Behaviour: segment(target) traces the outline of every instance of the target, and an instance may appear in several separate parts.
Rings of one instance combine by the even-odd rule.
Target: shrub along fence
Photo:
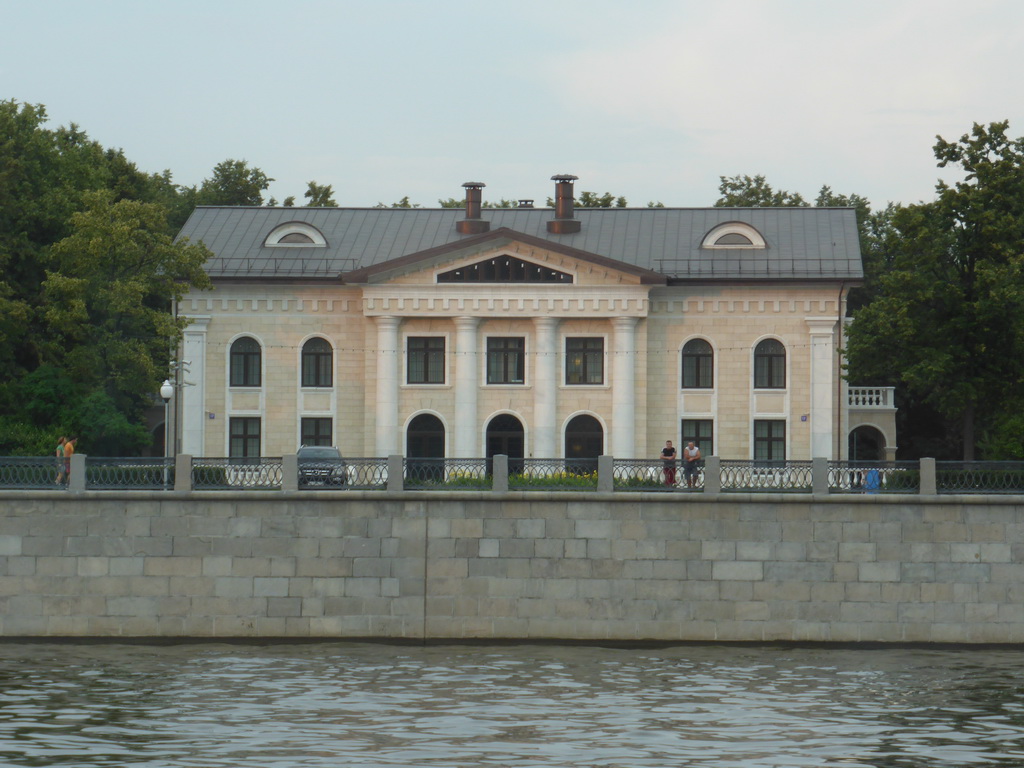
[[[937,462],[933,459],[895,462],[805,461],[766,462],[725,460],[714,456],[701,461],[692,488],[680,468],[668,473],[662,460],[620,459],[605,455],[592,459],[553,459],[511,458],[501,455],[490,458],[416,458],[399,456],[344,459],[337,471],[341,480],[333,483],[306,482],[295,455],[279,457],[237,458],[179,456],[171,458],[104,458],[75,454],[68,475],[49,457],[0,457],[0,490],[162,490],[183,492],[213,490],[375,490],[391,492],[440,490],[578,492],[616,492],[693,493],[710,495],[740,492],[880,494],[1024,494],[1024,462]]]

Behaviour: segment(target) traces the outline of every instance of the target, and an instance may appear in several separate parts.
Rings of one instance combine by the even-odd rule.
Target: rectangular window
[[[488,337],[487,342],[487,384],[524,384],[524,367],[525,339],[521,337]]]
[[[565,351],[566,385],[599,385],[604,383],[603,369],[604,357],[604,339],[588,337],[567,337]]]
[[[407,383],[412,384],[445,384],[445,337],[408,337],[407,342]]]
[[[256,458],[260,457],[261,427],[261,419],[257,417],[231,417],[230,422],[229,458]]]
[[[680,446],[685,447],[690,441],[694,442],[704,458],[714,455],[713,430],[713,420],[683,419],[681,434],[682,441]]]
[[[784,461],[786,457],[786,449],[785,440],[786,422],[782,420],[755,420],[754,425],[754,461]]]
[[[311,446],[329,446],[333,445],[332,427],[332,418],[301,418],[301,444]]]

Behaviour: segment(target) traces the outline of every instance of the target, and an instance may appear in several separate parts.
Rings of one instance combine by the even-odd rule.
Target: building
[[[179,236],[204,242],[216,255],[207,265],[215,289],[187,295],[176,310],[191,319],[180,358],[188,363],[175,403],[178,451],[199,456],[273,456],[294,452],[300,444],[336,444],[348,456],[477,457],[505,453],[512,457],[654,457],[667,439],[697,442],[705,455],[758,460],[847,458],[853,428],[880,447],[878,458],[895,457],[894,411],[889,390],[849,388],[842,377],[840,353],[847,293],[863,279],[854,210],[837,208],[573,209],[573,176],[558,176],[554,208],[534,208],[528,200],[513,209],[482,209],[480,183],[467,183],[465,209],[394,209],[199,207]]]

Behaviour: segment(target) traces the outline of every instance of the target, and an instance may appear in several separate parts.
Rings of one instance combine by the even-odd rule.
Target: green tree
[[[628,206],[626,198],[622,196],[617,197],[608,192],[602,194],[586,191],[581,191],[578,197],[574,198],[574,207],[581,208],[624,208]],[[555,199],[548,197],[545,204],[549,207],[555,207]]]
[[[196,204],[201,205],[230,206],[259,206],[263,204],[263,194],[274,180],[258,168],[250,167],[246,160],[227,159],[215,165],[211,177],[203,181],[196,196]]]
[[[781,190],[774,190],[767,182],[763,175],[752,176],[745,175],[730,177],[721,176],[719,190],[720,198],[714,203],[715,207],[804,207],[809,205],[800,194]]]
[[[856,313],[849,331],[849,364],[851,373],[863,382],[898,384],[958,428],[948,435],[948,444],[966,460],[975,459],[979,430],[996,433],[987,444],[1007,446],[1008,441],[996,439],[1002,424],[1024,399],[1024,140],[1007,138],[1008,123],[974,124],[972,132],[951,143],[938,137],[934,149],[939,167],[957,166],[965,178],[953,185],[938,183],[936,200],[896,210],[892,216],[891,263],[878,280],[877,296]]]
[[[485,209],[509,209],[518,207],[518,201],[501,198],[497,202],[487,201],[483,201],[481,207]],[[464,208],[466,204],[465,199],[458,199],[451,197],[445,199],[439,199],[438,202],[441,208],[446,208],[457,209]]]
[[[211,254],[202,244],[176,243],[166,233],[166,210],[159,205],[129,200],[114,201],[113,193],[103,190],[85,194],[86,210],[71,216],[71,233],[52,247],[51,266],[42,287],[47,304],[46,316],[50,338],[44,349],[45,359],[63,372],[63,381],[72,383],[72,409],[65,416],[71,427],[96,445],[101,432],[108,450],[134,451],[146,435],[135,428],[168,369],[170,350],[177,346],[187,321],[170,313],[171,300],[180,300],[189,288],[208,288],[210,283],[202,265]],[[115,434],[110,431],[115,424],[124,424]],[[109,414],[116,411],[122,418],[113,420]]]
[[[310,181],[307,190],[303,195],[310,200],[305,204],[309,207],[338,207],[338,203],[334,200],[332,185],[322,185],[318,184],[314,181]]]

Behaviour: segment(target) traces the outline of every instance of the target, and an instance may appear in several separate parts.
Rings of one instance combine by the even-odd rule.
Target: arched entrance
[[[585,474],[597,471],[597,458],[603,453],[603,429],[600,423],[595,417],[588,415],[579,415],[570,420],[565,429],[565,454],[567,471]]]
[[[488,424],[486,432],[486,448],[487,470],[489,475],[492,470],[492,456],[504,454],[508,457],[508,470],[510,474],[521,474],[523,470],[524,446],[524,429],[522,423],[514,416],[507,414],[502,414],[493,418]]]
[[[851,431],[849,438],[849,460],[854,461],[882,461],[886,459],[885,437],[877,428],[870,426],[860,426]]]
[[[443,424],[437,416],[430,414],[421,414],[413,419],[408,425],[406,446],[407,470],[409,475],[418,479],[440,481],[444,480],[445,429]]]

